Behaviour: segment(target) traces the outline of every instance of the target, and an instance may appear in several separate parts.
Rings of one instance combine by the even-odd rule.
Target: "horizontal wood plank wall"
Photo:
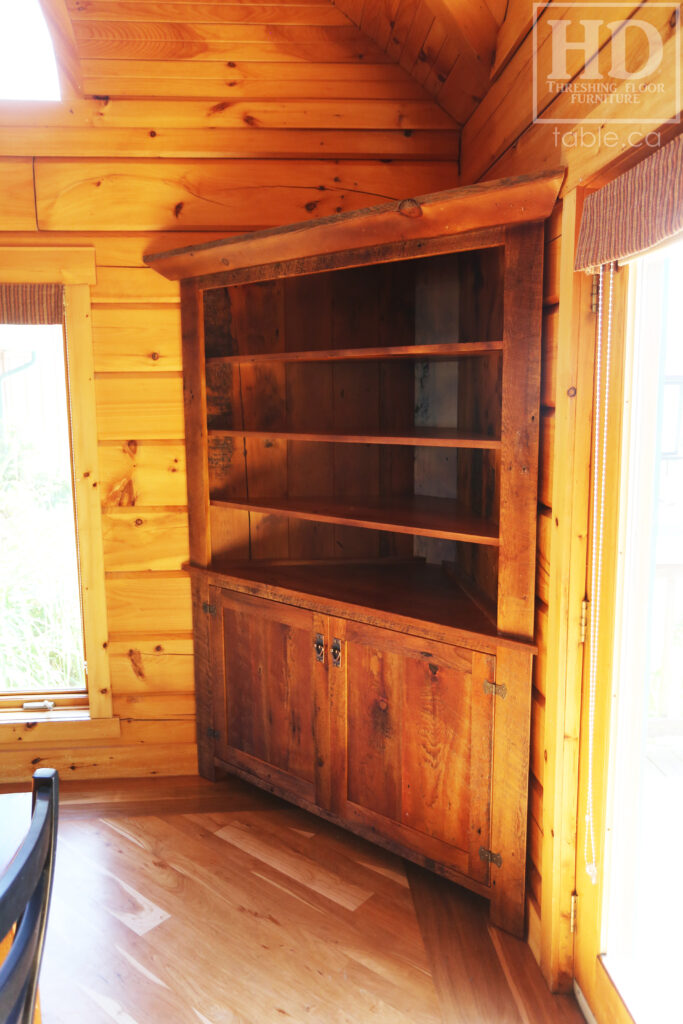
[[[536,16],[530,4],[511,0],[499,37],[489,91],[463,127],[461,161],[462,184],[555,167],[567,167],[560,201],[546,228],[545,253],[537,583],[536,639],[539,649],[534,671],[528,874],[528,941],[552,988],[568,990],[573,979],[573,937],[570,931],[570,904],[574,881],[580,692],[580,641],[581,559],[585,559],[586,519],[580,506],[587,501],[581,473],[588,473],[591,393],[586,397],[592,382],[591,314],[587,310],[586,282],[580,288],[572,271],[575,217],[582,185],[596,187],[653,151],[644,141],[648,132],[657,128],[649,143],[664,144],[681,127],[664,123],[678,113],[674,85],[677,23],[671,9],[649,3],[625,5],[619,16],[644,18],[660,32],[664,43],[661,73],[671,88],[646,92],[652,76],[643,80],[645,91],[638,111],[645,122],[634,136],[634,125],[614,122],[616,102],[587,107],[585,116],[599,118],[603,129],[591,123],[582,137],[581,119],[559,125],[531,121],[534,59],[540,79],[551,64],[549,19],[562,17],[570,8],[562,2],[537,5]],[[574,118],[570,93],[542,99],[546,116]],[[647,57],[636,50],[638,32],[627,33],[627,67],[634,68]],[[583,53],[576,50],[568,53],[568,68],[572,77],[582,71]],[[611,53],[606,34],[600,40],[599,66],[604,69]],[[534,52],[531,28],[537,14],[538,51]],[[574,484],[567,486],[568,467],[576,465]],[[563,205],[574,213],[563,220]],[[605,131],[614,133],[606,143]]]
[[[197,771],[190,583],[179,567],[188,556],[186,472],[182,394],[179,288],[143,265],[144,254],[456,186],[460,128],[427,92],[331,3],[202,5],[204,21],[192,22],[200,4],[69,3],[85,93],[63,105],[0,103],[0,244],[23,246],[95,246],[98,282],[92,287],[92,315],[111,680],[115,714],[121,719],[120,737],[44,740],[17,739],[0,747],[0,779],[28,779],[36,764],[48,761],[68,776],[92,777],[190,773]],[[189,41],[197,31],[205,37],[201,45]]]

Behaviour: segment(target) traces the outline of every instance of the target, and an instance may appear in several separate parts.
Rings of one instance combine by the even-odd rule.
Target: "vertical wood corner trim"
[[[109,718],[113,713],[107,645],[108,633],[97,435],[90,289],[87,284],[65,286],[65,326],[74,476],[74,490],[79,530],[79,556],[90,713],[92,718]]]
[[[541,935],[541,967],[552,990],[570,990],[573,977],[573,937],[570,930],[571,896],[575,888],[577,788],[582,666],[580,607],[585,593],[593,374],[594,319],[590,311],[590,279],[574,271],[574,256],[584,192],[576,189],[565,196],[563,206],[560,265],[560,295],[556,389],[555,396],[555,436],[553,458],[558,470],[553,475],[546,700],[545,712]]]

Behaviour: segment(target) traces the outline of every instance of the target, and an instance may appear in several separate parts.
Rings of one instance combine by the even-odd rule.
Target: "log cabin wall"
[[[459,126],[412,77],[328,0],[225,5],[46,1],[58,50],[67,103],[0,103],[0,245],[93,245],[98,278],[91,295],[113,713],[120,718],[120,738],[32,741],[29,729],[0,739],[0,780],[28,779],[36,764],[49,762],[69,777],[196,773],[190,585],[180,566],[188,556],[179,289],[142,264],[143,253],[324,215],[458,185]],[[81,75],[82,94],[73,87]]]
[[[619,8],[618,17],[643,19],[654,27],[663,40],[662,65],[656,72],[666,84],[664,91],[645,91],[637,109],[641,124],[615,123],[615,108],[611,101],[585,108],[585,116],[600,122],[582,124],[568,93],[545,97],[538,109],[545,116],[573,119],[574,124],[545,124],[532,121],[533,62],[541,82],[551,63],[549,19],[566,17],[571,5],[551,1],[539,14],[534,45],[531,5],[524,0],[510,0],[498,37],[488,92],[462,128],[461,184],[558,167],[566,167],[566,176],[555,211],[546,225],[541,402],[541,438],[537,542],[536,639],[540,651],[535,663],[532,708],[527,893],[528,941],[552,989],[570,990],[573,978],[573,936],[571,930],[571,902],[576,880],[576,833],[581,694],[581,603],[585,595],[595,323],[590,307],[590,278],[572,271],[584,190],[598,187],[649,154],[680,131],[680,125],[666,123],[681,113],[674,85],[680,42],[680,7],[643,3]],[[626,32],[627,68],[637,70],[646,60],[639,31]],[[568,55],[567,70],[573,78],[583,70],[584,54],[576,50]],[[604,72],[612,59],[606,34],[600,39],[599,68]]]

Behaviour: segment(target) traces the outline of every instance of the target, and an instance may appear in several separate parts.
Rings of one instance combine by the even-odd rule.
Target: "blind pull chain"
[[[604,266],[599,269],[597,340],[596,349],[596,378],[593,453],[592,503],[592,535],[590,585],[590,641],[588,719],[588,769],[584,848],[584,858],[586,871],[593,884],[597,884],[597,874],[593,796],[594,780],[595,711],[598,663],[598,648],[603,560],[608,423],[613,312],[614,263],[610,263],[607,311],[607,326],[604,357],[604,387],[603,382],[603,336]]]

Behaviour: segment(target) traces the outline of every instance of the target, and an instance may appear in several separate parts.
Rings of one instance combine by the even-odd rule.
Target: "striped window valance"
[[[683,232],[683,134],[633,168],[586,198],[583,210],[575,263],[575,270],[591,269],[642,253]]]
[[[29,283],[25,284],[0,284],[0,323],[5,324],[31,325],[58,324],[63,323],[64,313],[63,286],[59,284]]]

